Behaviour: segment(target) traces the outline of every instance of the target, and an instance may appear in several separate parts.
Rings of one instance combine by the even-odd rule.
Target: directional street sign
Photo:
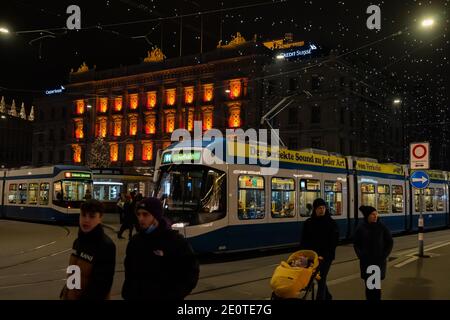
[[[424,170],[429,169],[429,156],[430,152],[429,143],[427,142],[423,142],[419,143],[411,143],[410,146],[410,165],[411,169],[422,169]]]
[[[415,188],[419,189],[423,189],[427,187],[428,187],[429,183],[430,183],[430,179],[427,173],[423,171],[415,171],[411,174],[410,179],[411,185]]]

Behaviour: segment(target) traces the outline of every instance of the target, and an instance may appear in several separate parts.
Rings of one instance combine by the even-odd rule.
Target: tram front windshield
[[[177,165],[173,165],[162,168],[161,176],[157,190],[157,197],[163,200],[164,212],[172,223],[183,223],[187,225],[194,225],[211,222],[220,219],[224,217],[226,213],[226,173],[221,171],[203,166]]]
[[[59,206],[75,208],[79,208],[82,202],[92,198],[92,180],[61,180],[54,182],[53,188],[54,194],[53,193],[54,204]]]

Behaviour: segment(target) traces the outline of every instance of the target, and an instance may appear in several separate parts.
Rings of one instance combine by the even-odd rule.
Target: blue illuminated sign
[[[301,49],[302,47],[294,51],[282,52],[277,54],[277,59],[289,58],[296,57],[311,55],[313,52],[313,51],[318,49],[316,45],[310,43],[308,49]]]
[[[62,93],[65,89],[65,87],[64,86],[60,86],[60,88],[56,89],[46,90],[45,93],[47,95],[57,94]]]

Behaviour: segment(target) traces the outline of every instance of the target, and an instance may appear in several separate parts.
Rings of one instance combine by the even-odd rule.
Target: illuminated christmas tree
[[[107,142],[101,137],[98,137],[91,146],[91,148],[88,159],[87,164],[90,168],[106,168],[106,167],[110,166],[109,150],[109,146]]]

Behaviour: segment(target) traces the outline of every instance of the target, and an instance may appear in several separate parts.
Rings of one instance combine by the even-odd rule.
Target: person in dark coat
[[[311,217],[306,220],[303,227],[300,245],[300,249],[306,249],[315,251],[322,258],[319,265],[320,275],[321,278],[318,283],[317,300],[331,300],[332,296],[329,291],[326,282],[327,275],[331,266],[332,262],[335,258],[335,252],[339,239],[339,230],[337,224],[331,216],[324,200],[320,198],[316,198],[313,203],[313,211]]]
[[[163,216],[162,202],[156,198],[147,198],[137,204],[136,211],[140,226],[140,230],[131,240],[128,244],[124,263],[125,269],[125,279],[122,290],[122,297],[126,300],[183,300],[195,287],[198,281],[199,273],[199,265],[191,247],[184,237],[176,231],[171,229],[171,225]]]
[[[77,265],[80,269],[80,288],[68,288],[66,283],[61,291],[60,298],[64,300],[102,300],[109,299],[115,270],[116,250],[115,244],[104,232],[101,224],[103,213],[103,205],[98,200],[89,200],[81,205],[80,223],[79,228],[78,237],[74,242],[72,247],[73,251],[70,257],[69,265]]]
[[[389,230],[378,218],[378,214],[375,208],[370,206],[361,206],[359,209],[362,213],[364,217],[364,221],[358,225],[354,235],[354,249],[356,254],[360,260],[360,265],[361,277],[364,281],[366,292],[366,300],[381,300],[381,289],[368,289],[366,281],[371,274],[367,274],[367,268],[372,265],[375,265],[379,267],[381,272],[381,280],[385,279],[387,264],[387,259],[391,252],[393,247],[393,240]]]
[[[132,236],[136,217],[135,219],[134,206],[133,201],[131,195],[126,195],[126,199],[124,204],[123,209],[124,214],[123,215],[122,224],[118,233],[118,238],[120,239],[124,239],[123,234],[126,230],[129,230],[129,235],[128,239],[130,240]]]

